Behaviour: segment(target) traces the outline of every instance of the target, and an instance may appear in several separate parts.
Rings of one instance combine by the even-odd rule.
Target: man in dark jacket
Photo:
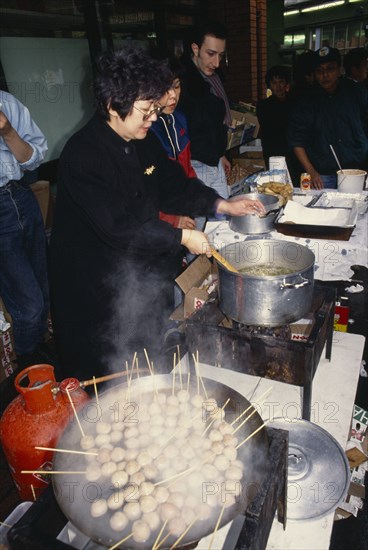
[[[306,172],[311,175],[312,187],[317,188],[337,188],[337,178],[336,173],[339,168],[333,152],[334,151],[343,169],[367,169],[368,141],[366,126],[368,107],[368,93],[364,86],[340,77],[341,56],[338,50],[334,48],[324,47],[315,52],[315,66],[314,70],[316,85],[312,92],[300,100],[290,112],[288,135],[289,146],[293,148],[295,154]]]
[[[105,374],[109,371],[125,368],[126,361],[131,362],[135,352],[141,355],[145,347],[159,371],[163,331],[172,307],[174,278],[181,264],[181,245],[185,246],[195,255],[209,249],[207,237],[199,231],[177,228],[159,219],[159,211],[191,216],[217,212],[242,215],[253,210],[264,211],[260,202],[244,199],[234,202],[228,202],[195,178],[187,178],[181,166],[170,160],[156,136],[149,129],[162,108],[157,102],[171,86],[172,76],[166,65],[150,58],[141,51],[125,50],[105,53],[98,62],[94,88],[97,114],[67,142],[60,159],[57,196],[50,254],[50,272],[53,328],[65,375],[89,378]]]
[[[220,22],[205,22],[197,31],[190,46],[190,52],[183,56],[182,60],[186,68],[182,81],[182,91],[179,106],[187,118],[189,135],[191,142],[192,165],[198,177],[224,197],[228,197],[226,174],[230,171],[231,165],[225,155],[227,143],[227,134],[228,128],[231,124],[231,116],[229,103],[218,72],[221,61],[225,55],[227,30]]]

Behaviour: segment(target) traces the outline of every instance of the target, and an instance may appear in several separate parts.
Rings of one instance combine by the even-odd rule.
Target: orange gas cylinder
[[[89,398],[87,393],[81,389],[78,379],[72,378],[65,379],[60,384],[56,382],[54,374],[54,366],[42,364],[29,367],[20,372],[15,379],[15,388],[20,394],[9,405],[4,412],[0,421],[0,439],[4,453],[10,467],[11,473],[22,500],[33,501],[48,485],[47,470],[52,470],[53,451],[38,450],[34,447],[43,447],[54,448],[63,430],[70,421],[74,419],[73,405],[77,412]],[[25,470],[35,472],[45,470],[45,474],[35,473],[21,473]]]

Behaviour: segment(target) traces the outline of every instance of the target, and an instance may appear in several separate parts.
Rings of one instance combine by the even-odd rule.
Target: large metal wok
[[[91,503],[97,498],[106,497],[112,492],[111,482],[106,484],[100,481],[88,482],[84,474],[74,473],[86,471],[86,458],[82,455],[55,452],[54,470],[67,473],[53,476],[53,487],[57,501],[66,517],[81,531],[95,541],[108,547],[115,544],[131,533],[132,523],[128,524],[125,529],[118,532],[111,528],[109,521],[112,514],[110,510],[101,517],[91,518],[90,511]],[[219,527],[227,523],[246,509],[247,505],[257,492],[268,467],[268,440],[266,431],[261,429],[238,449],[238,457],[245,465],[241,482],[241,490],[236,502],[224,510]],[[87,404],[79,415],[81,427],[86,435],[96,433],[96,421],[111,421],[112,411],[116,410],[117,404],[126,401],[127,385],[123,384],[110,389],[99,396],[99,407],[94,401]],[[230,423],[249,407],[248,412],[234,426],[238,425],[255,410],[242,395],[223,384],[207,379],[203,379],[208,399],[214,396],[220,408],[229,400],[224,410],[226,422]],[[156,375],[138,378],[132,382],[129,392],[129,400],[133,403],[131,420],[134,419],[134,408],[148,396],[152,399],[154,392],[172,394],[172,375]],[[221,509],[216,508],[210,519],[197,521],[180,542],[180,546],[198,540],[214,531]],[[61,436],[56,448],[63,449],[80,449],[81,430],[75,419]],[[264,423],[257,412],[235,433],[240,443]],[[152,532],[149,540],[139,543],[130,538],[119,547],[124,548],[151,548],[162,526],[162,521],[157,530]],[[189,388],[191,394],[197,393],[198,382],[193,375]],[[178,536],[170,536],[161,548],[168,548],[177,540]],[[210,492],[218,484],[218,490],[222,490],[218,479],[210,480]],[[176,383],[178,388],[178,377]]]

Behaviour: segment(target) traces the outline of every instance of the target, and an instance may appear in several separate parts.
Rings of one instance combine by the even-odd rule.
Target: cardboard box
[[[231,110],[232,122],[232,127],[228,129],[227,149],[229,149],[241,145],[243,141],[243,137],[245,126],[245,114],[237,111]]]
[[[314,321],[313,316],[311,313],[309,318],[308,316],[290,324],[291,336],[291,340],[304,342],[308,341],[310,335],[313,327]]]
[[[173,320],[180,321],[186,319],[197,310],[201,308],[204,303],[208,300],[210,294],[217,285],[218,277],[216,266],[204,255],[200,255],[177,277],[175,281],[184,293],[183,305],[176,309],[170,317]]]

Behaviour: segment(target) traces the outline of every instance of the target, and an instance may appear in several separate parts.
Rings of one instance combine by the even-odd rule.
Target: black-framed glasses
[[[151,116],[155,114],[158,116],[161,114],[164,108],[164,107],[160,105],[156,105],[154,108],[147,112],[142,110],[136,106],[134,104],[133,107],[141,113],[143,114],[143,121],[147,121]]]

